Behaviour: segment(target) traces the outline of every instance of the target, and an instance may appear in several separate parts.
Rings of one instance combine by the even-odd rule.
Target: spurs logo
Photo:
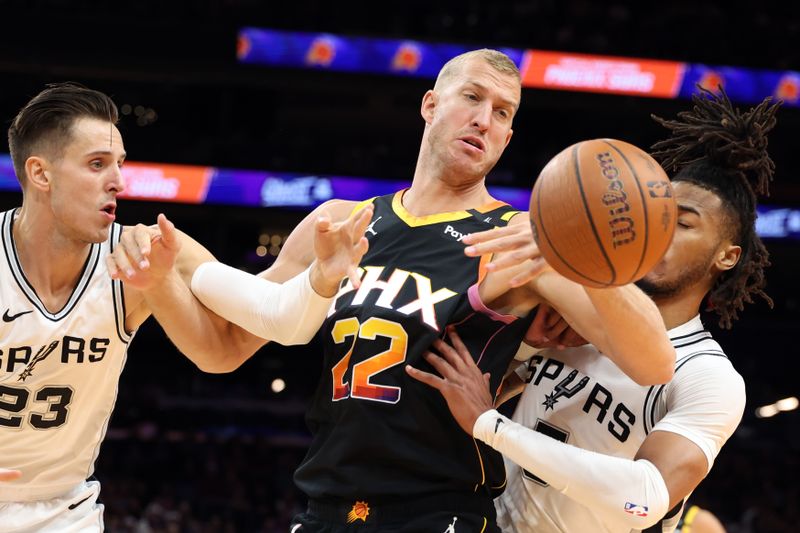
[[[36,355],[26,367],[20,375],[18,380],[23,382],[32,375],[32,372],[36,364],[45,359],[49,354],[53,352],[58,345],[60,341],[56,340],[47,345],[43,345],[37,353]]]
[[[569,389],[569,384],[574,380],[578,373],[578,370],[573,370],[568,376],[556,385],[552,393],[545,395],[545,400],[542,405],[544,405],[546,409],[544,410],[552,410],[560,397],[570,398],[586,386],[586,385],[589,380],[589,376],[584,376],[576,385]]]

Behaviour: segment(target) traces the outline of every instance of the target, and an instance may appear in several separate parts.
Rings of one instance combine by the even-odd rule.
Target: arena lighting
[[[781,412],[791,411],[797,409],[800,402],[797,397],[789,397],[777,401],[777,402],[757,408],[755,412],[756,417],[761,418],[769,418]]]
[[[273,380],[271,384],[271,388],[272,392],[277,393],[275,394],[282,392],[286,387],[286,383],[283,379],[279,378],[277,378]]]
[[[713,90],[722,84],[733,103],[757,103],[769,95],[784,101],[786,106],[800,106],[800,72],[753,69],[742,67],[623,57],[528,49],[501,48],[517,65],[521,72],[523,87],[554,90],[593,92],[675,99],[690,99],[697,85]],[[435,78],[442,65],[451,57],[477,47],[454,43],[437,43],[395,39],[386,39],[245,27],[240,29],[236,51],[239,62],[275,67],[427,78]]]
[[[797,397],[790,397],[778,401],[774,405],[781,411],[789,411],[797,409],[798,405],[800,402]]]

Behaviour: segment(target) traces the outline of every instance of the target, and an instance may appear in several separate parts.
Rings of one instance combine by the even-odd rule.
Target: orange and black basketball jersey
[[[406,364],[435,373],[422,356],[436,338],[444,336],[446,327],[453,324],[483,371],[491,373],[493,394],[532,320],[494,314],[481,303],[477,293],[482,267],[490,258],[468,258],[464,253],[463,235],[505,225],[517,211],[499,201],[476,209],[415,218],[401,206],[402,191],[373,199],[374,213],[366,233],[370,247],[360,264],[361,287],[355,291],[349,281],[341,289],[321,330],[324,347],[324,369],[306,418],[314,437],[309,452],[294,476],[298,485],[311,499],[365,499],[376,502],[447,492],[487,492],[504,487],[505,475],[500,455],[465,433],[455,421],[440,393],[408,376],[404,368]]]

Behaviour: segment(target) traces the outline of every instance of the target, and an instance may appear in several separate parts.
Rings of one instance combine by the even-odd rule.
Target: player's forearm
[[[191,290],[202,303],[221,317],[237,325],[256,336],[286,345],[304,344],[310,341],[321,326],[333,301],[333,295],[323,296],[317,293],[312,286],[309,268],[283,283],[276,283],[217,262],[207,262],[196,269],[191,281]]]
[[[254,338],[246,339],[236,331],[235,327],[216,316],[201,304],[178,274],[173,271],[156,287],[143,293],[146,302],[154,317],[177,348],[203,371],[217,373],[229,372],[237,368],[263,344],[263,340]]]
[[[604,354],[612,360],[637,383],[644,385],[667,382],[673,373],[675,353],[669,341],[661,315],[652,300],[634,285],[605,289],[589,288],[571,281],[553,271],[546,271],[531,282],[531,288],[549,302],[579,335],[593,344]]]
[[[624,372],[641,385],[647,385],[665,383],[670,380],[673,374],[676,354],[667,334],[663,320],[657,307],[651,299],[633,284],[620,287],[601,289],[586,287],[584,288],[596,310],[606,337],[607,354]]]
[[[484,413],[478,418],[472,434],[532,474],[540,478],[553,488],[591,509],[606,522],[628,529],[643,530],[657,523],[668,511],[669,493],[662,476],[653,464],[645,460],[634,460],[610,456],[582,449],[556,440],[518,424],[501,415],[495,409]]]

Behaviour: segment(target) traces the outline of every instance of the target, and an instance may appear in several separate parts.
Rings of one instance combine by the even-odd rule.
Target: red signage
[[[678,93],[682,80],[685,64],[679,62],[600,56],[531,50],[527,50],[523,59],[521,72],[523,86],[527,87],[623,94],[669,98],[674,98]]]
[[[204,203],[214,169],[210,167],[185,165],[155,164],[126,162],[122,169],[122,173],[125,180],[125,190],[119,196],[123,198],[141,199],[187,203]]]

